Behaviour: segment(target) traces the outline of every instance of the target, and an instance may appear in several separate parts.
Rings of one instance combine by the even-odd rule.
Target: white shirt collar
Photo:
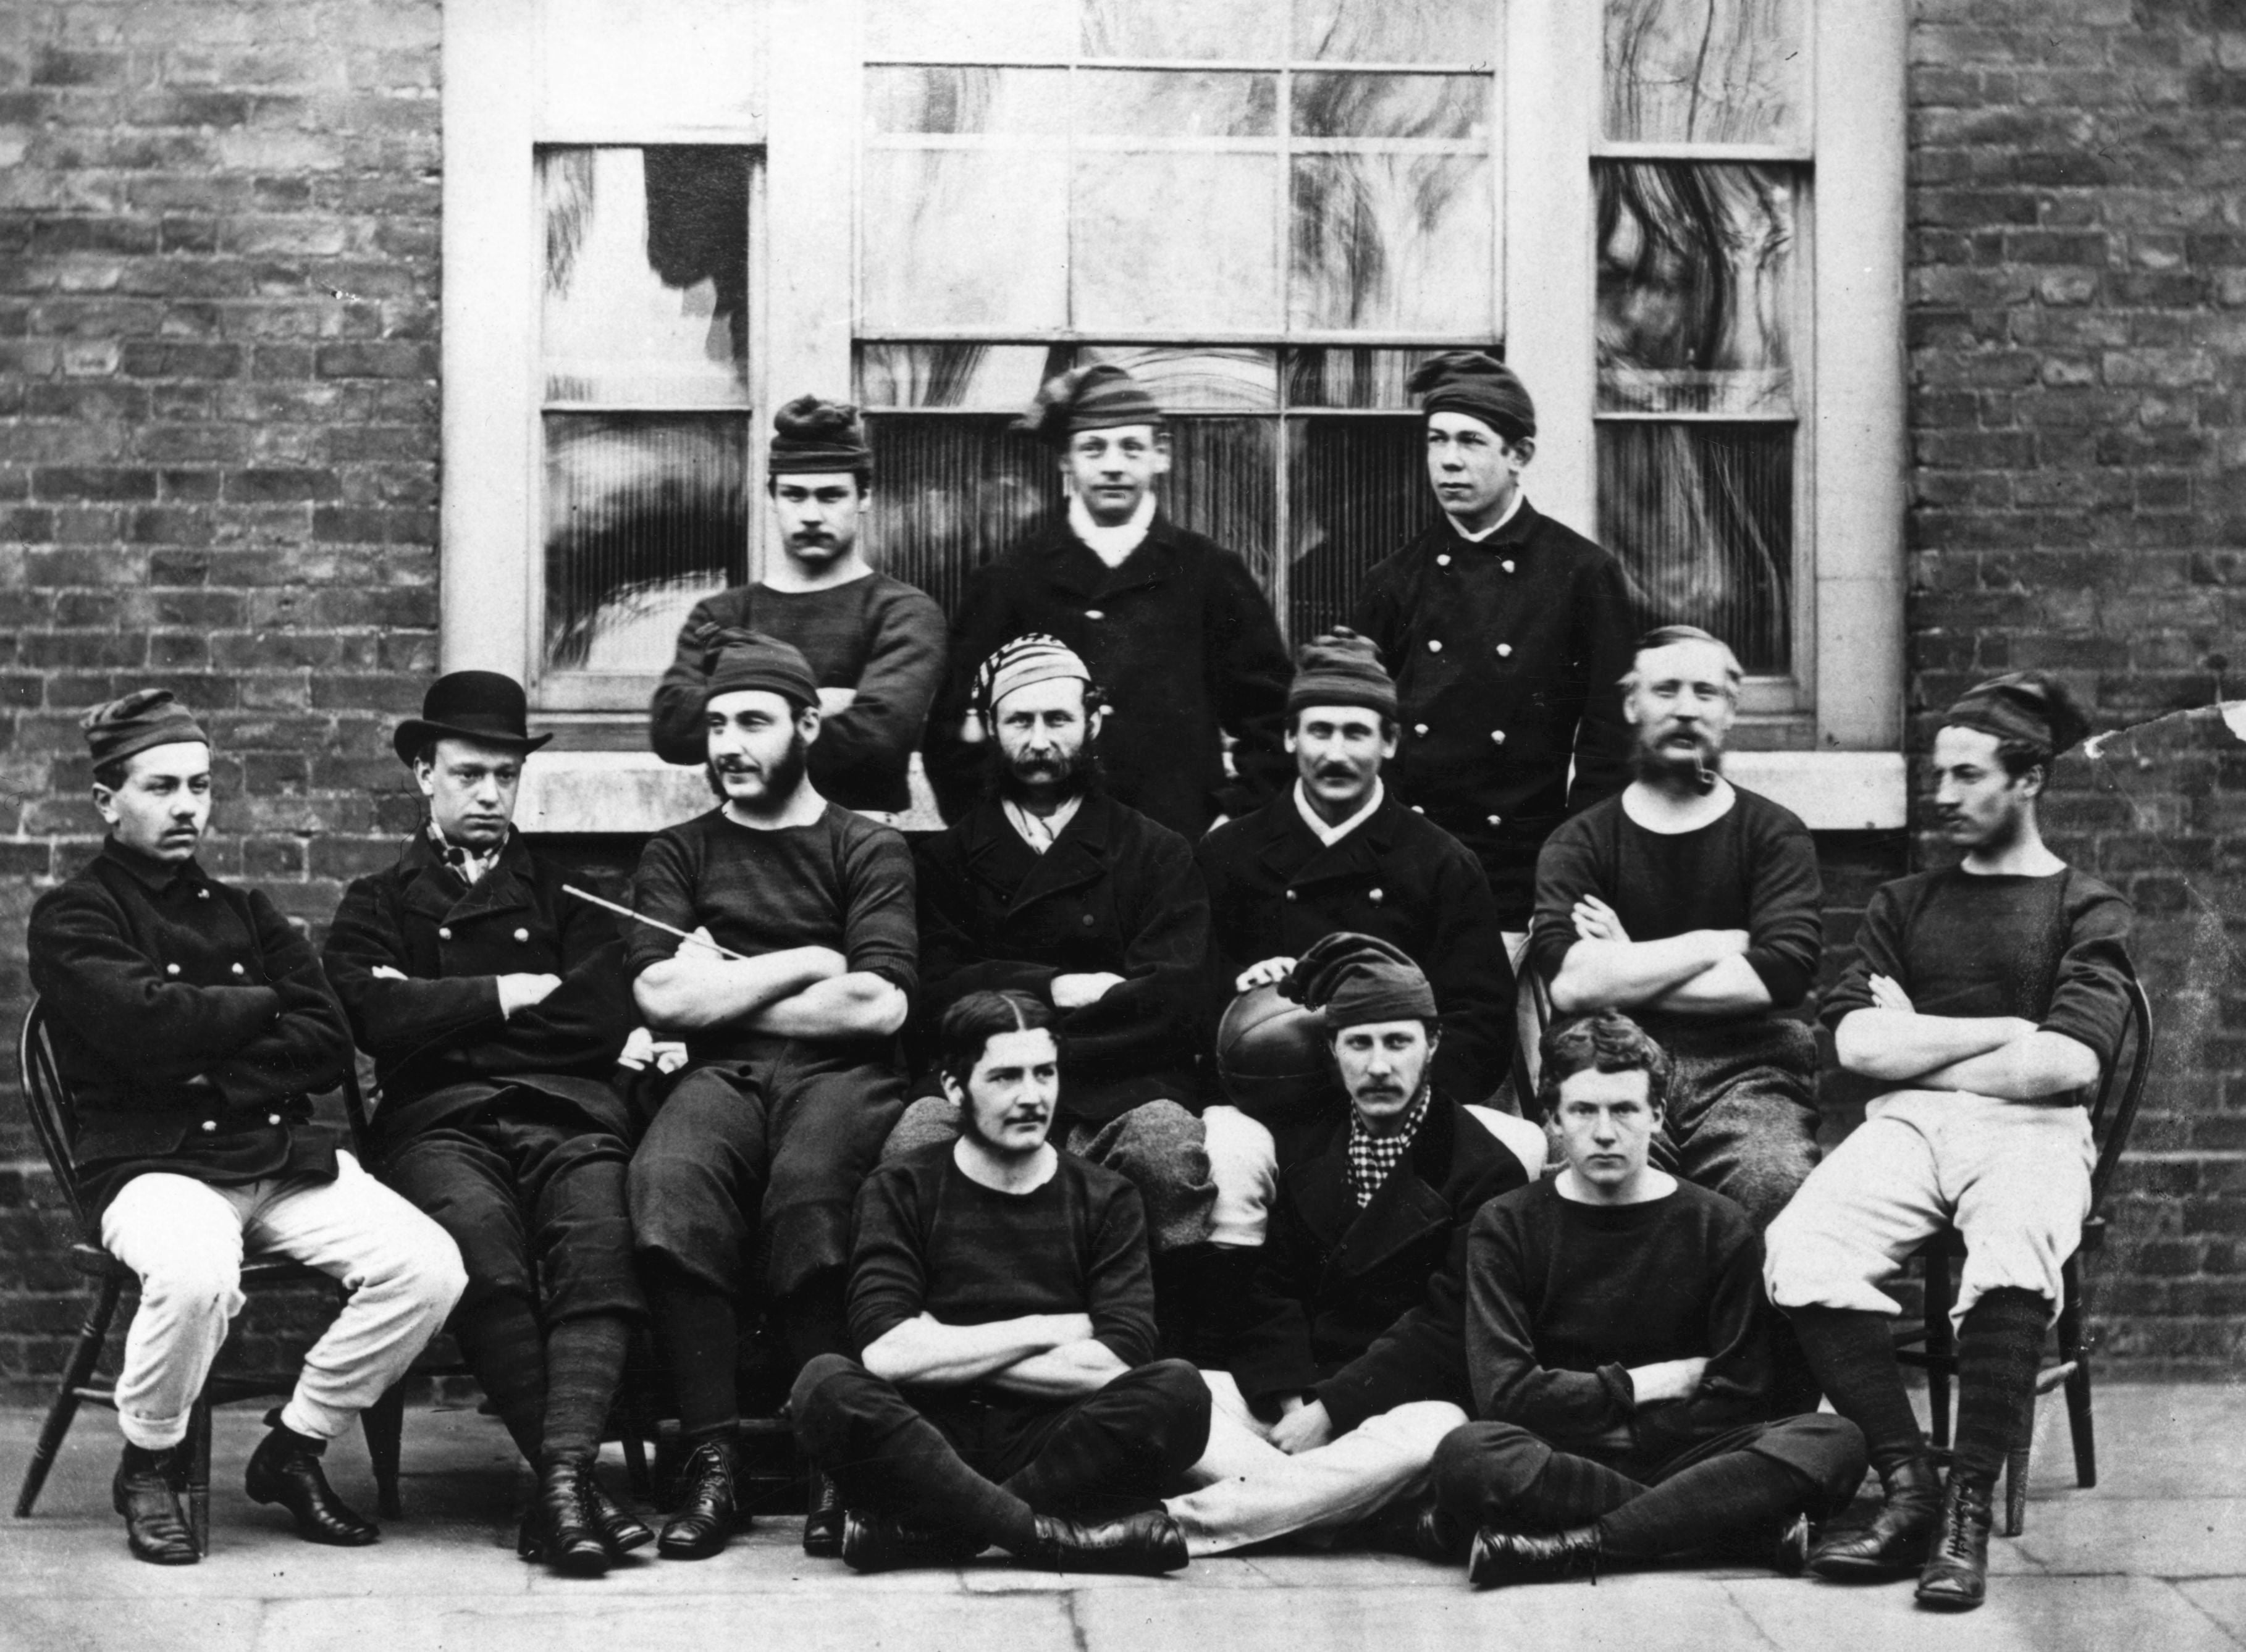
[[[1085,795],[1080,792],[1056,808],[1051,817],[1041,817],[1027,810],[1011,799],[1002,799],[1002,809],[1006,819],[1033,853],[1042,856],[1062,834],[1080,807]]]
[[[1072,494],[1068,503],[1068,522],[1072,532],[1110,568],[1120,566],[1147,537],[1156,506],[1152,492],[1145,494],[1129,520],[1112,527],[1096,523],[1080,497]]]
[[[1355,812],[1337,824],[1329,825],[1310,805],[1302,781],[1298,778],[1293,789],[1294,802],[1301,818],[1324,846],[1331,846],[1350,834],[1379,807],[1385,799],[1385,784],[1377,778],[1366,802]]]
[[[1451,529],[1460,538],[1470,543],[1480,543],[1498,533],[1517,514],[1525,500],[1525,491],[1516,488],[1513,500],[1498,520],[1481,531],[1470,533],[1460,527],[1454,518],[1450,520]]]

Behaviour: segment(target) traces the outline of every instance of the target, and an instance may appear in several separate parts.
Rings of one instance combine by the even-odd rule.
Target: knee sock
[[[1957,1344],[1958,1411],[1954,1447],[1955,1471],[1970,1478],[1993,1481],[2011,1449],[2023,1438],[2052,1304],[2038,1292],[2008,1287],[1986,1291],[1962,1317]]]
[[[1872,1465],[1883,1474],[1928,1452],[1927,1442],[1910,1404],[1894,1352],[1893,1340],[1886,1316],[1871,1311],[1808,1307],[1786,1309],[1806,1362],[1836,1411],[1862,1429]]]
[[[1555,1450],[1514,1506],[1515,1517],[1521,1529],[1558,1531],[1589,1523],[1645,1494],[1647,1487],[1593,1459]]]
[[[477,1302],[454,1316],[450,1329],[469,1366],[526,1460],[535,1464],[541,1450],[547,1384],[545,1343],[530,1302],[512,1294],[500,1294]]]
[[[609,1314],[573,1318],[555,1325],[546,1339],[547,1393],[543,1411],[542,1454],[548,1461],[590,1459],[597,1451],[611,1403],[622,1375],[630,1336],[629,1322],[621,1315]]]
[[[1765,1523],[1775,1523],[1801,1508],[1814,1489],[1806,1478],[1787,1465],[1752,1451],[1736,1451],[1702,1461],[1653,1487],[1598,1520],[1602,1547],[1617,1559],[1647,1560],[1711,1546]]]
[[[732,1432],[738,1421],[736,1376],[739,1339],[737,1309],[732,1297],[665,1265],[652,1268],[658,1340],[672,1377],[682,1432],[689,1438]]]

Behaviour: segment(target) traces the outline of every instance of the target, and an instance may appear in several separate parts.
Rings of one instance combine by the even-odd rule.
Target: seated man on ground
[[[1829,1577],[1922,1574],[1916,1599],[1931,1608],[1971,1608],[1984,1599],[1992,1483],[2031,1407],[2039,1354],[2090,1205],[2094,1147],[2081,1097],[2118,1053],[2127,1030],[2129,908],[2114,890],[2064,864],[2041,840],[2037,803],[2057,757],[2080,739],[2086,724],[2062,685],[2036,672],[1984,682],[1952,707],[1933,747],[1937,826],[1966,853],[1961,866],[1889,882],[1872,895],[1860,933],[1861,957],[1823,1006],[1842,1067],[1895,1087],[1868,1104],[1865,1121],[1814,1173],[1768,1233],[1767,1283],[1834,1409],[1861,1426],[1888,1496],[1868,1529],[1830,1534],[1809,1556],[1811,1570]],[[1901,1310],[1884,1287],[1923,1240],[1947,1223],[1958,1228],[1967,1249],[1955,1301],[1958,1407],[1952,1467],[1944,1492],[1893,1356],[1889,1317]]]
[[[742,1299],[771,1309],[792,1371],[817,1356],[851,1348],[844,1307],[852,1201],[903,1108],[897,1044],[918,969],[910,854],[900,833],[827,801],[807,778],[807,752],[821,726],[816,684],[802,656],[788,645],[747,632],[729,634],[708,679],[704,716],[709,773],[721,806],[650,840],[636,875],[632,902],[641,914],[696,937],[683,944],[652,924],[628,929],[625,957],[638,1007],[656,1030],[684,1035],[691,1063],[661,1103],[629,1168],[629,1204],[660,1348],[670,1368],[688,1457],[674,1513],[657,1546],[667,1557],[700,1560],[723,1550],[735,1521],[734,1454]],[[839,1510],[817,1495],[803,1535],[813,1553],[839,1540]]]
[[[1407,1534],[1420,1512],[1436,1445],[1467,1418],[1467,1386],[1456,1313],[1419,1314],[1434,1278],[1455,1281],[1470,1219],[1487,1199],[1527,1184],[1523,1165],[1438,1087],[1432,1075],[1441,1036],[1433,995],[1422,972],[1391,946],[1366,935],[1337,935],[1316,943],[1296,965],[1290,989],[1323,1014],[1350,1118],[1322,1152],[1283,1172],[1269,1232],[1226,1370],[1203,1371],[1215,1401],[1209,1449],[1188,1476],[1199,1489],[1166,1503],[1194,1555],[1214,1553],[1301,1530],[1329,1534],[1394,1507]]]
[[[1760,1232],[1817,1163],[1816,1045],[1811,1029],[1784,1013],[1801,1003],[1814,979],[1822,944],[1821,888],[1813,842],[1802,822],[1778,804],[1725,780],[1719,771],[1725,738],[1736,714],[1742,670],[1729,647],[1696,627],[1668,626],[1648,634],[1623,685],[1625,717],[1637,732],[1637,777],[1629,786],[1559,826],[1541,851],[1530,962],[1549,982],[1553,1010],[1562,1016],[1614,1008],[1628,1011],[1663,1045],[1673,1065],[1658,1161],[1740,1205]]]
[[[523,1523],[521,1550],[568,1573],[596,1573],[653,1535],[602,1493],[593,1469],[634,1326],[646,1317],[633,1259],[624,1182],[634,1131],[626,1101],[609,1081],[636,1021],[613,918],[562,893],[563,870],[530,850],[511,821],[525,761],[548,738],[527,735],[523,688],[500,674],[468,670],[440,677],[392,740],[428,802],[428,818],[389,868],[356,880],[346,891],[325,945],[324,966],[360,1046],[374,1056],[381,1097],[367,1136],[379,1176],[440,1224],[459,1246],[470,1281],[449,1329],[519,1449],[540,1476],[540,1492]]]
[[[1438,1447],[1433,1479],[1443,1514],[1476,1528],[1467,1573],[1476,1587],[1547,1580],[1710,1550],[1759,1549],[1786,1572],[1798,1571],[1809,1539],[1805,1513],[1841,1506],[1864,1474],[1863,1438],[1853,1422],[1815,1413],[1770,1421],[1769,1311],[1759,1289],[1760,1245],[1744,1213],[1729,1200],[1654,1168],[1647,1160],[1671,1074],[1665,1052],[1627,1018],[1612,1010],[1556,1027],[1546,1037],[1539,1087],[1567,1148],[1567,1166],[1556,1178],[1492,1200],[1472,1222],[1465,1261],[1466,1352],[1477,1421],[1457,1430]]]
[[[790,1404],[800,1445],[827,1468],[847,1510],[841,1558],[863,1572],[909,1565],[957,1565],[993,1545],[1031,1564],[1078,1571],[1165,1573],[1188,1562],[1182,1534],[1153,1499],[1203,1451],[1209,1428],[1209,1395],[1191,1364],[1154,1359],[1153,1298],[1141,1200],[1124,1178],[1053,1147],[1047,1139],[1062,1088],[1052,1009],[1027,993],[970,993],[947,1011],[938,1034],[943,1083],[960,1109],[961,1136],[884,1161],[868,1180],[858,1205],[848,1307],[861,1357],[823,1354],[801,1370]]]
[[[284,1506],[307,1540],[349,1547],[375,1542],[378,1530],[337,1499],[321,1470],[324,1446],[402,1377],[459,1299],[466,1281],[457,1249],[441,1228],[366,1173],[311,1116],[310,1094],[341,1084],[354,1057],[350,1031],[309,944],[262,894],[213,880],[195,859],[212,808],[209,738],[167,690],[140,690],[82,718],[93,761],[93,802],[111,832],[92,861],[34,905],[28,935],[29,976],[45,1009],[57,1064],[75,1105],[71,1155],[85,1205],[103,1247],[139,1275],[140,1291],[113,1394],[126,1445],[112,1492],[135,1557],[159,1565],[191,1565],[201,1558],[179,1506],[191,1411],[245,1298],[239,1286],[245,1242],[348,1281],[349,1301],[307,1354],[293,1392],[248,1461],[244,1483],[251,1501]]]

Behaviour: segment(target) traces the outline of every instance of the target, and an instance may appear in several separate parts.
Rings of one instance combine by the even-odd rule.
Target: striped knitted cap
[[[1138,425],[1158,425],[1163,421],[1160,409],[1133,377],[1123,369],[1108,363],[1097,363],[1061,374],[1042,385],[1032,405],[1017,423],[1017,427],[1057,448],[1065,447],[1072,437],[1083,432]]]
[[[1536,422],[1532,399],[1518,376],[1494,357],[1479,350],[1441,352],[1417,366],[1407,381],[1407,391],[1420,397],[1423,415],[1446,411],[1460,412],[1480,420],[1508,443],[1535,436]]]
[[[1010,641],[993,652],[978,670],[975,684],[976,707],[990,713],[1006,695],[1030,684],[1061,678],[1074,678],[1091,685],[1091,675],[1082,658],[1058,638],[1045,633],[1026,633]]]

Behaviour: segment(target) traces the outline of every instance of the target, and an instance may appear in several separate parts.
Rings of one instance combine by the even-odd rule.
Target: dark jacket
[[[332,1161],[333,1132],[310,1123],[309,1095],[340,1084],[352,1057],[351,1035],[309,943],[262,893],[216,881],[192,860],[174,867],[109,841],[85,868],[37,901],[28,931],[29,977],[49,1011],[57,1064],[76,1102],[78,1166],[172,1157],[189,1173],[208,1148],[223,1144],[230,1180],[257,1173],[252,1161],[269,1160],[266,1174],[302,1160],[303,1136]]]
[[[323,953],[326,969],[359,1044],[374,1057],[382,1097],[369,1132],[377,1152],[392,1151],[416,1134],[467,1117],[509,1087],[537,1097],[555,1112],[621,1134],[630,1134],[625,1103],[609,1082],[623,1042],[637,1022],[612,916],[560,892],[567,876],[512,835],[493,868],[473,887],[464,888],[425,832],[408,839],[392,867],[357,879],[345,892]],[[556,974],[562,984],[540,1003],[502,1017],[496,977],[511,973]],[[385,965],[411,977],[402,982],[376,978],[374,969]]]
[[[1174,833],[1095,791],[1043,856],[1029,849],[995,800],[985,799],[945,832],[920,840],[915,851],[923,986],[919,1006],[922,1037],[928,1044],[945,1009],[970,991],[1016,988],[1048,998],[1052,978],[1061,973],[1112,972],[1125,978],[1098,1002],[1062,1014],[1063,1112],[1072,1119],[1102,1122],[1147,1100],[1191,1098],[1202,966],[1208,942],[1208,903],[1188,845]]]
[[[1402,948],[1427,976],[1441,1014],[1442,1038],[1434,1063],[1437,1088],[1478,1103],[1509,1074],[1514,1040],[1514,982],[1502,937],[1499,911],[1479,863],[1454,838],[1388,796],[1369,819],[1330,848],[1310,832],[1290,789],[1256,812],[1207,835],[1194,851],[1209,893],[1217,987],[1210,1000],[1218,1011],[1239,971],[1268,957],[1298,956],[1323,936],[1344,930],[1373,935]]]
[[[988,743],[964,744],[957,738],[977,669],[998,646],[1027,631],[1052,633],[1083,656],[1110,710],[1098,746],[1110,792],[1120,800],[1192,840],[1218,814],[1241,815],[1284,785],[1292,769],[1283,746],[1284,705],[1292,671],[1268,602],[1239,556],[1156,513],[1146,539],[1119,568],[1111,569],[1061,521],[974,574],[953,622],[951,660],[929,728],[929,769],[947,819],[957,819],[978,799]],[[1226,777],[1222,735],[1233,734],[1235,779]]]
[[[1523,1165],[1477,1121],[1438,1091],[1405,1157],[1360,1211],[1348,1186],[1349,1123],[1339,1119],[1324,1150],[1283,1171],[1267,1239],[1231,1359],[1231,1375],[1251,1404],[1291,1392],[1308,1392],[1324,1404],[1337,1433],[1402,1404],[1431,1398],[1468,1404],[1467,1370],[1457,1310],[1422,1314],[1433,1284],[1446,1276],[1454,1293],[1471,1219],[1486,1200],[1528,1181]]]
[[[1636,629],[1620,567],[1601,547],[1547,518],[1525,501],[1507,526],[1480,544],[1461,540],[1443,518],[1370,572],[1359,593],[1352,625],[1378,645],[1399,692],[1400,750],[1385,777],[1403,800],[1453,834],[1482,861],[1508,928],[1524,929],[1533,905],[1535,860],[1545,837],[1564,818],[1627,785],[1634,739],[1622,715],[1619,681],[1630,667]]]

